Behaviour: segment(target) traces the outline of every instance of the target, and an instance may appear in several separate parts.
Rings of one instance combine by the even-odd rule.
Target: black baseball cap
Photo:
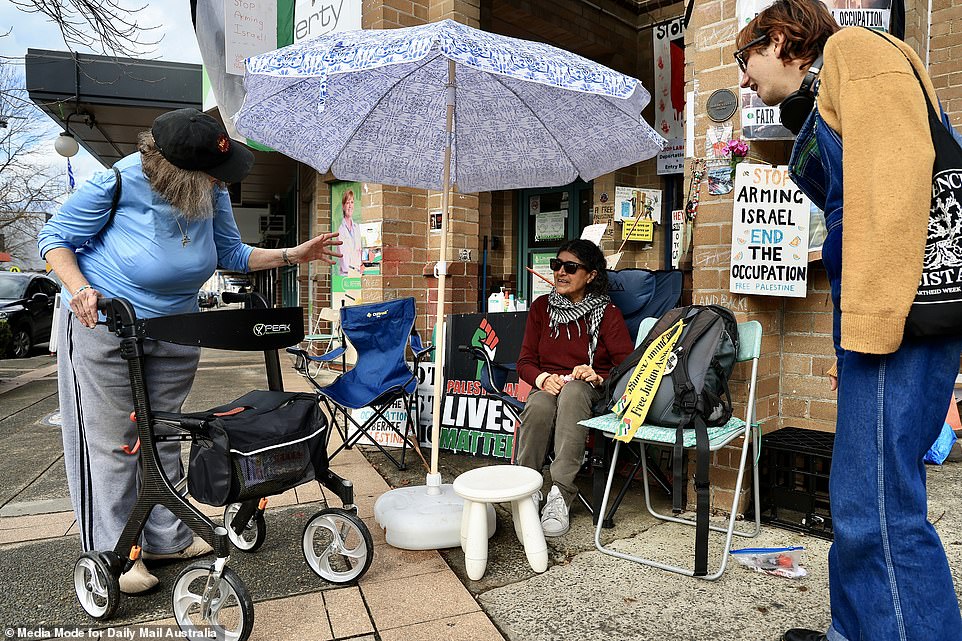
[[[156,145],[165,159],[175,166],[186,170],[201,171],[219,180],[230,183],[239,182],[250,172],[254,159],[252,152],[245,146],[230,138],[222,124],[213,117],[194,108],[184,108],[165,113],[154,120],[151,130]]]

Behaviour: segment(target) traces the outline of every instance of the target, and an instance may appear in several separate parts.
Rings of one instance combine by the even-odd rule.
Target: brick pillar
[[[728,291],[733,207],[733,194],[715,196],[708,194],[706,179],[702,184],[700,202],[694,227],[692,255],[692,301],[696,304],[719,304],[733,311],[739,321],[758,320],[763,325],[762,356],[759,366],[757,392],[757,418],[768,430],[777,427],[779,404],[779,363],[782,340],[782,298],[761,296],[738,296]],[[705,112],[705,101],[712,91],[726,87],[738,93],[738,69],[731,56],[738,28],[733,3],[722,0],[708,0],[694,13],[686,36],[686,78],[689,89],[697,85],[696,101],[686,107],[695,110],[695,157],[705,157],[706,131],[712,124]],[[712,463],[712,508],[727,512],[731,506],[734,482],[742,441],[738,440],[714,455]],[[736,367],[731,383],[736,415],[743,415],[750,367],[747,363]],[[783,163],[787,158],[786,146],[780,143],[770,144],[752,144],[752,156]],[[734,138],[740,135],[740,121],[737,112],[731,121]],[[750,494],[746,488],[739,499],[739,512],[743,512]],[[689,485],[689,506],[693,508],[695,495],[693,486]],[[693,454],[689,465],[695,465]],[[686,173],[686,188],[690,173]],[[685,168],[690,172],[690,161]]]

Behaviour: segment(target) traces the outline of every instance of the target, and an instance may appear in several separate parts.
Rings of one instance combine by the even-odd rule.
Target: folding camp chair
[[[759,477],[756,456],[752,461],[754,514],[754,528],[748,531],[735,530],[735,523],[739,498],[751,443],[757,454],[761,436],[759,427],[755,422],[755,398],[758,362],[760,352],[762,329],[758,321],[738,323],[738,347],[737,362],[752,362],[744,420],[733,416],[725,426],[709,428],[709,451],[717,451],[739,437],[743,437],[740,460],[727,527],[709,525],[709,530],[726,534],[719,566],[714,573],[696,573],[695,569],[673,565],[629,554],[604,546],[601,541],[601,524],[595,528],[595,545],[598,550],[609,555],[665,570],[707,580],[716,580],[723,574],[728,561],[733,535],[751,538],[757,536],[760,531]],[[666,446],[675,445],[676,429],[644,424],[636,433],[632,441]],[[693,526],[697,525],[694,519],[659,513],[651,506],[646,457],[642,457],[643,474],[646,508],[657,519]],[[616,415],[612,413],[582,422],[610,439],[620,423]],[[606,512],[622,443],[616,440],[606,487],[601,502],[601,512]],[[639,340],[643,340],[657,319],[647,318],[642,322],[638,332]],[[684,434],[684,448],[695,449],[694,429],[685,429]]]
[[[607,270],[609,285],[608,293],[613,304],[618,307],[622,314],[632,340],[636,340],[640,323],[647,317],[658,317],[679,303],[683,284],[683,271],[676,269],[655,271],[638,268],[629,268],[620,270]]]
[[[343,439],[343,443],[328,455],[331,459],[342,450],[351,447],[365,436],[400,469],[406,469],[404,464],[409,434],[417,435],[419,409],[416,372],[420,360],[435,349],[432,345],[424,346],[414,326],[416,314],[414,297],[343,307],[339,315],[341,331],[357,352],[356,363],[352,369],[342,374],[329,385],[321,386],[308,371],[308,378],[332,417],[332,421]],[[401,459],[397,459],[368,433],[381,421],[402,439]],[[386,413],[398,400],[402,400],[406,416],[403,433]],[[357,410],[368,406],[374,413],[360,423],[351,415],[351,410]],[[320,357],[309,357],[302,348],[287,348],[305,364]],[[405,357],[409,345],[414,356],[414,372],[409,366]],[[337,420],[343,415],[343,425]]]

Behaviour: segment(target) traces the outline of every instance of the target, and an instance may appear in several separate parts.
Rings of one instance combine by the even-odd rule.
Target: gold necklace
[[[180,223],[179,218],[175,216],[175,223],[177,224],[178,228],[182,235],[182,246],[186,247],[191,240],[191,239],[187,233],[189,229],[189,223],[188,221],[186,230]]]

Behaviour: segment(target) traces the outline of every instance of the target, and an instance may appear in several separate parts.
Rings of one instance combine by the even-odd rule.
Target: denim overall
[[[846,351],[840,346],[843,216],[842,139],[821,117],[816,107],[800,131],[791,155],[790,170],[795,183],[824,211],[827,234],[822,250],[822,260],[828,276],[833,304],[833,338],[838,361],[838,413],[830,482],[830,499],[835,541],[828,556],[832,621],[827,633],[829,641],[962,641],[962,620],[945,553],[936,531],[927,520],[926,475],[923,458],[943,426],[959,366],[962,339],[904,339],[896,352],[882,356]],[[878,287],[884,290],[884,274],[879,275]]]

